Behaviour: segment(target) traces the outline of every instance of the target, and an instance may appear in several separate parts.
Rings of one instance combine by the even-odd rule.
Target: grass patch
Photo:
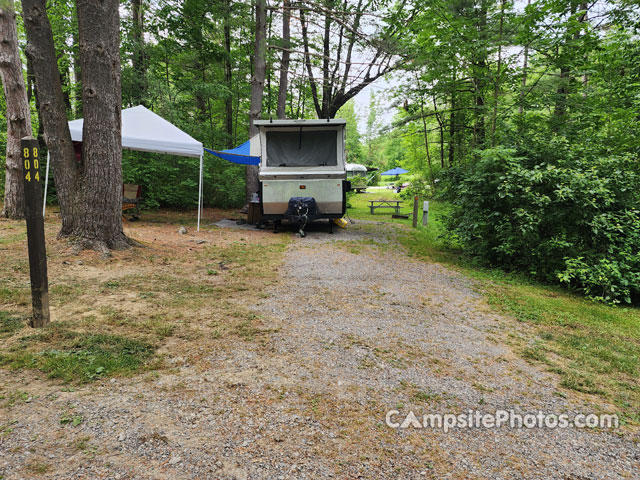
[[[398,200],[402,201],[400,210],[400,214],[411,214],[413,210],[413,204],[412,200],[404,200],[397,194],[391,190],[370,190],[369,192],[361,194],[355,194],[350,196],[348,202],[348,208],[347,212],[350,217],[354,219],[358,219],[378,221],[411,225],[412,221],[411,218],[407,219],[393,219],[391,214],[396,212],[391,209],[377,209],[374,215],[370,215],[369,201],[374,200]],[[420,212],[420,220],[422,214]]]
[[[0,339],[11,335],[22,328],[25,323],[21,318],[14,316],[10,315],[10,313],[5,311],[0,311]]]
[[[45,474],[50,471],[51,467],[50,465],[41,461],[37,460],[31,460],[26,464],[25,469],[29,472],[33,474],[41,475]]]
[[[134,339],[114,335],[74,332],[57,325],[51,327],[45,332],[25,337],[6,353],[0,353],[0,366],[6,366],[13,369],[36,369],[45,373],[51,378],[58,378],[68,382],[86,382],[107,376],[131,374],[143,368],[154,353],[155,347],[147,343]]]
[[[158,211],[127,227],[148,247],[116,252],[107,260],[92,252],[83,252],[71,258],[66,243],[54,240],[59,224],[52,220],[46,223],[52,312],[52,324],[41,332],[23,327],[31,308],[27,261],[23,258],[26,245],[23,222],[1,221],[0,239],[20,232],[11,241],[22,248],[5,248],[6,256],[0,264],[0,305],[8,305],[0,308],[0,368],[39,370],[50,377],[73,383],[83,383],[110,376],[122,376],[164,367],[155,351],[166,346],[164,356],[184,358],[191,363],[206,362],[200,352],[215,348],[224,348],[224,339],[265,343],[273,329],[269,323],[252,315],[249,308],[264,294],[262,290],[277,280],[277,268],[291,236],[203,227],[199,235],[205,243],[177,234],[177,225],[186,225],[190,231],[195,222],[193,212]]]

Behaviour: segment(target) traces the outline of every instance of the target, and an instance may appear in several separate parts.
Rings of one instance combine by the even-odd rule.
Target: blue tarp
[[[247,141],[236,148],[219,151],[204,148],[205,151],[220,158],[234,163],[246,165],[260,165],[260,157],[252,156],[250,154],[250,141]]]
[[[392,176],[409,173],[409,171],[401,168],[397,167],[395,168],[381,173],[381,175],[385,175]]]

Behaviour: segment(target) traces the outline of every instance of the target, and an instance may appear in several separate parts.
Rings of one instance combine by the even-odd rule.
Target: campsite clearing
[[[359,220],[332,236],[319,229],[301,240],[288,233],[214,228],[208,222],[228,217],[230,212],[206,209],[201,233],[194,234],[195,216],[190,212],[145,212],[140,222],[125,224],[126,233],[146,246],[103,258],[93,251],[75,255],[65,244],[54,240],[58,224],[50,214],[47,225],[53,327],[43,334],[23,326],[30,302],[23,223],[0,220],[1,276],[0,420],[1,478],[214,478],[218,479],[267,478],[400,478],[632,478],[640,467],[637,429],[633,422],[616,431],[576,429],[457,429],[446,434],[437,429],[393,429],[386,424],[387,411],[398,410],[399,414],[466,413],[468,409],[600,413],[621,411],[603,395],[582,393],[561,384],[562,377],[535,360],[521,356],[521,343],[535,338],[524,321],[496,313],[473,278],[435,262],[420,260],[407,226]],[[177,232],[185,224],[187,235]]]

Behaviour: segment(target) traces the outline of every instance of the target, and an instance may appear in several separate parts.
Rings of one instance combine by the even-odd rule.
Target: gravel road
[[[28,372],[16,374],[0,370],[0,385],[31,393],[33,397],[0,410],[0,478],[227,479],[421,479],[425,478],[496,479],[640,479],[640,451],[637,434],[623,430],[607,431],[572,428],[455,428],[447,433],[433,428],[391,428],[385,421],[388,410],[397,410],[394,420],[400,422],[411,410],[414,414],[485,412],[513,409],[517,413],[593,413],[601,407],[596,400],[559,389],[556,377],[518,358],[504,342],[523,326],[494,314],[466,278],[440,265],[408,258],[394,243],[394,225],[358,224],[330,235],[313,231],[304,239],[296,239],[287,250],[278,283],[269,287],[254,308],[267,332],[252,340],[231,339],[222,350],[194,352],[207,360],[194,365],[184,358],[172,358],[175,369],[158,375],[109,380],[77,388],[65,388]],[[79,425],[60,424],[59,413],[66,409],[83,420]]]

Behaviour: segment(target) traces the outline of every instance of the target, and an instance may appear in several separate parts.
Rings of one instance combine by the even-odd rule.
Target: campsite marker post
[[[31,322],[31,327],[44,327],[50,322],[46,253],[44,231],[42,184],[39,173],[40,160],[38,140],[32,137],[23,137],[21,143],[25,204],[25,213],[27,228],[28,250],[32,298],[33,316]]]
[[[414,197],[413,213],[412,224],[413,228],[417,228],[418,211],[418,207],[419,203],[418,196]]]
[[[423,212],[422,223],[423,227],[428,225],[429,205],[429,201],[424,201],[423,204]]]

